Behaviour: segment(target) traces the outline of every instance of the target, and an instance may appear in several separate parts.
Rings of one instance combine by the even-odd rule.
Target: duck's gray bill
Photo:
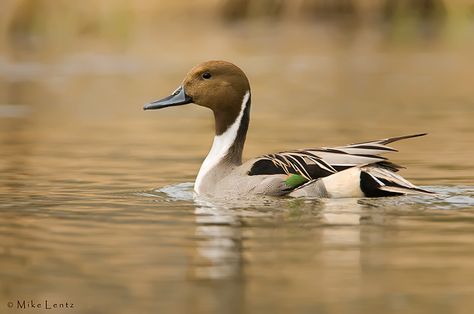
[[[187,95],[186,94],[183,87],[179,87],[173,94],[167,97],[160,100],[157,100],[145,105],[143,109],[145,110],[158,109],[164,108],[172,106],[177,106],[187,104],[192,102],[192,98]]]

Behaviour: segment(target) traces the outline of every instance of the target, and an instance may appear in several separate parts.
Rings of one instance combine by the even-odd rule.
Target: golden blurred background
[[[474,71],[474,2],[470,0],[294,0],[256,0],[136,1],[110,0],[88,1],[44,0],[3,0],[0,4],[0,103],[4,116],[18,115],[28,122],[20,123],[27,130],[56,127],[64,130],[76,124],[79,129],[90,124],[102,125],[101,135],[116,127],[137,137],[163,122],[154,114],[143,114],[141,104],[170,93],[192,65],[211,59],[224,59],[236,63],[249,75],[253,88],[253,116],[247,148],[248,156],[297,146],[331,145],[410,132],[431,132],[423,152],[407,158],[432,158],[435,169],[419,171],[429,177],[443,177],[437,170],[470,163],[465,155],[456,153],[470,144],[470,137],[460,136],[470,129]],[[189,149],[189,153],[205,156],[208,132],[212,129],[212,121],[195,108],[183,115],[180,110],[162,111],[158,117],[189,118],[202,130],[203,141]],[[175,141],[185,146],[187,138],[174,126],[167,126]],[[11,123],[18,126],[18,121],[4,120],[4,137],[11,137]],[[289,128],[279,128],[278,123],[284,116],[293,125]],[[450,145],[441,156],[435,143]],[[191,178],[195,171],[194,164],[186,175]],[[273,134],[283,139],[280,143],[272,139]],[[155,138],[157,143],[169,139]],[[161,128],[157,134],[167,133]],[[266,145],[253,144],[264,141]]]
[[[474,3],[470,0],[329,0],[229,0],[161,1],[139,0],[134,1],[116,0],[81,1],[77,2],[62,0],[4,0],[0,5],[0,47],[6,51],[10,47],[39,50],[46,45],[55,45],[57,50],[63,50],[79,40],[92,40],[89,44],[104,45],[120,42],[125,45],[136,40],[137,34],[155,33],[157,27],[162,32],[166,32],[166,27],[171,24],[181,24],[185,32],[188,25],[219,23],[220,27],[227,27],[233,23],[253,23],[257,21],[271,23],[331,23],[343,28],[346,33],[355,29],[368,26],[393,33],[397,36],[409,36],[411,31],[431,33],[448,32],[452,28],[471,31],[474,14]],[[100,39],[101,43],[93,42],[93,38]]]
[[[466,157],[457,153],[470,139],[442,131],[448,129],[454,132],[460,125],[467,129],[473,98],[474,65],[471,60],[474,50],[474,2],[470,0],[294,0],[254,0],[138,1],[110,0],[88,1],[46,0],[3,0],[0,4],[0,104],[5,115],[19,115],[44,127],[68,121],[67,127],[81,120],[117,126],[116,119],[121,117],[122,127],[129,132],[142,132],[158,122],[154,114],[144,115],[140,110],[141,105],[153,98],[169,94],[191,66],[208,59],[226,59],[242,67],[250,77],[254,91],[253,121],[249,139],[266,140],[266,147],[248,145],[248,155],[263,153],[259,149],[279,150],[283,148],[264,135],[269,129],[290,141],[301,141],[305,146],[328,145],[354,140],[355,135],[363,139],[401,133],[425,131],[433,133],[432,141],[450,143],[449,156],[438,157],[436,146],[429,142],[428,152],[438,158],[436,165],[466,164]],[[212,129],[212,120],[191,110],[189,116],[206,131]],[[292,121],[306,121],[304,125],[296,122],[292,128],[271,130],[284,115]],[[165,117],[179,115],[184,119],[180,110],[160,112]],[[204,156],[208,147],[201,144],[192,151]],[[446,139],[459,139],[458,147]],[[401,125],[399,121],[414,121],[408,125]],[[175,132],[176,142],[180,141],[180,132]],[[4,120],[2,124],[6,125],[13,122]]]

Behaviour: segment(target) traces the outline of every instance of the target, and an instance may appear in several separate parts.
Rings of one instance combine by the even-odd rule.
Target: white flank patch
[[[322,179],[322,181],[329,195],[333,198],[363,197],[364,197],[364,194],[360,188],[360,173],[361,171],[359,167],[353,167],[334,174],[328,176]]]
[[[221,161],[227,154],[229,149],[233,144],[237,136],[238,129],[239,129],[246,104],[250,96],[249,90],[247,91],[243,98],[240,111],[238,116],[232,125],[222,134],[214,137],[214,140],[211,149],[203,163],[200,169],[195,182],[194,189],[197,194],[201,193],[202,182],[207,173]]]

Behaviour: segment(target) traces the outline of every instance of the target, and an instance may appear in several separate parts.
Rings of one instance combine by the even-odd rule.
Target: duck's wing
[[[426,133],[418,134],[396,137],[387,138],[378,140],[352,144],[330,148],[313,148],[282,152],[265,155],[255,159],[247,175],[261,175],[284,174],[294,178],[295,175],[301,177],[297,182],[302,184],[308,181],[328,176],[338,172],[352,167],[377,163],[378,165],[391,171],[396,171],[402,167],[388,161],[385,157],[379,155],[391,152],[396,152],[397,150],[386,145],[390,143],[401,140],[425,135]]]

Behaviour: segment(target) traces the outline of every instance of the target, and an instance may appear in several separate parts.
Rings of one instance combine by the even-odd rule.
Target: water
[[[184,35],[179,27],[169,27],[167,36],[156,35],[154,42],[138,37],[128,44],[105,51],[79,45],[60,49],[56,46],[24,56],[13,49],[0,55],[0,313],[13,313],[7,302],[30,300],[39,303],[74,303],[74,308],[57,312],[92,313],[471,313],[473,308],[474,278],[474,184],[474,140],[473,44],[470,37],[457,43],[442,38],[426,41],[393,42],[373,31],[361,30],[341,39],[340,33],[297,24],[279,28],[266,24],[253,27],[236,26],[209,33],[191,29]],[[247,157],[290,148],[334,145],[426,131],[430,135],[393,145],[401,151],[391,156],[394,161],[409,167],[401,173],[415,183],[438,193],[434,196],[369,199],[319,200],[260,198],[228,203],[194,197],[191,185],[213,137],[211,114],[198,107],[182,107],[143,113],[142,104],[172,92],[189,68],[202,60],[225,58],[239,64],[249,75],[253,90],[252,120],[245,152]],[[22,312],[39,313],[31,308]]]

